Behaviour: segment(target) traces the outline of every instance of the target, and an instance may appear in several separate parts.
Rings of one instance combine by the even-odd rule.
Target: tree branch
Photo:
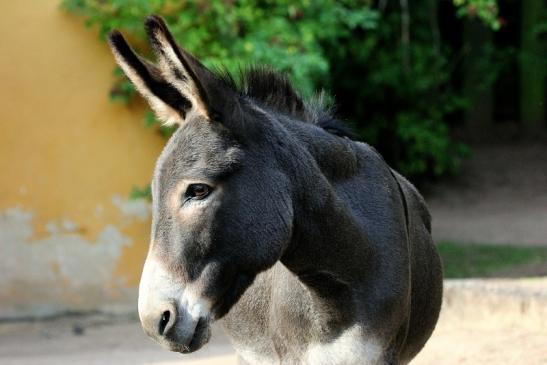
[[[408,73],[410,70],[410,56],[409,52],[410,40],[410,16],[409,11],[408,0],[400,0],[401,14],[401,35],[402,53],[403,65],[405,73]]]

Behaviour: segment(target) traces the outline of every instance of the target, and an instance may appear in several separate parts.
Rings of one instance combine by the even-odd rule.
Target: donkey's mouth
[[[183,354],[191,353],[198,350],[202,347],[209,341],[211,334],[209,320],[205,318],[200,318],[197,324],[190,342],[186,345],[175,343],[171,344],[170,349],[172,351],[179,352]]]
[[[211,335],[211,331],[208,319],[200,318],[197,325],[193,336],[188,346],[186,351],[182,353],[190,353],[195,351],[199,349],[209,341]]]
[[[169,350],[174,352],[178,352],[182,354],[188,354],[197,351],[207,343],[211,336],[210,321],[208,318],[202,317],[198,321],[191,337],[181,336],[180,332],[176,330],[164,337],[156,340],[160,345]]]

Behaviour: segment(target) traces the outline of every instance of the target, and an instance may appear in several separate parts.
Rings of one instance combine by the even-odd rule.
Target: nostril
[[[169,322],[171,315],[170,311],[164,311],[162,314],[159,325],[159,334],[162,335],[163,335]]]

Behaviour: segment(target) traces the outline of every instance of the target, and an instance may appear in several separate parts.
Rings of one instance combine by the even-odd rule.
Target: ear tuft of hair
[[[121,33],[117,30],[112,30],[108,35],[108,39],[109,43],[114,44],[119,44],[119,42],[123,40],[123,37]]]
[[[152,31],[157,29],[163,31],[161,32],[165,32],[167,31],[167,27],[164,21],[160,16],[154,14],[149,16],[145,19],[145,29],[148,31]]]

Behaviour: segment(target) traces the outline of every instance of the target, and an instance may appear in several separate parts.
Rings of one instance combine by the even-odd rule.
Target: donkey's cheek
[[[199,202],[188,202],[184,207],[179,210],[178,216],[183,224],[188,227],[189,226],[193,226],[199,223],[204,217],[207,210],[206,203],[197,201]]]

